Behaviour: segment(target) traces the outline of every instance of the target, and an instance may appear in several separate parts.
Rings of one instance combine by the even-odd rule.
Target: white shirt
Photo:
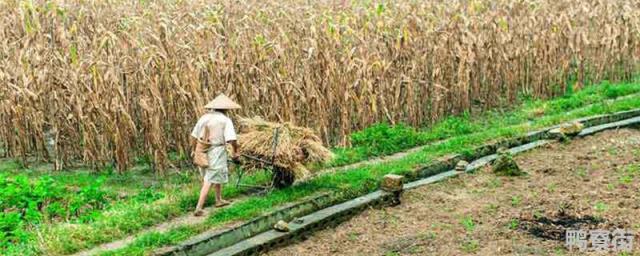
[[[205,126],[209,127],[209,135],[210,143],[214,145],[223,145],[227,142],[234,140],[237,140],[237,137],[234,126],[230,118],[220,112],[211,112],[205,114],[200,118],[195,126],[192,131],[191,136],[197,139],[203,137],[205,130]]]

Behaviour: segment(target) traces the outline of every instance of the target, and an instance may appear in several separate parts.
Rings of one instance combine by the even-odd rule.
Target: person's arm
[[[194,137],[190,137],[191,153],[191,158],[193,158],[194,157],[197,143],[197,139]]]
[[[234,161],[238,161],[240,156],[240,152],[239,143],[238,145],[237,140],[232,140],[227,143],[231,144],[233,152],[233,156],[232,157]]]
[[[238,161],[240,156],[240,147],[238,142],[237,141],[237,135],[235,131],[234,125],[230,119],[227,119],[227,124],[225,125],[224,134],[225,139],[227,143],[231,144],[233,152],[233,156],[232,157],[234,161]]]

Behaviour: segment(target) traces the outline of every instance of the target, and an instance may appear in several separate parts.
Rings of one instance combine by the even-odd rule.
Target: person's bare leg
[[[214,188],[216,202],[220,202],[222,199],[221,190],[222,190],[221,186],[222,188],[221,184],[213,184]]]
[[[221,207],[229,204],[231,202],[222,199],[222,184],[213,184],[215,193],[216,205],[217,207]]]
[[[198,216],[203,214],[202,210],[208,194],[209,190],[211,186],[211,183],[204,181],[203,180],[203,184],[200,193],[199,199],[197,204],[196,209],[194,214]]]

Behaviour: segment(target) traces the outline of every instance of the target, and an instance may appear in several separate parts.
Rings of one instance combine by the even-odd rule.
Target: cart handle
[[[241,154],[241,156],[242,156],[249,159],[261,162],[269,165],[273,165],[273,162],[267,161],[268,160],[263,160],[263,159],[248,155],[244,154]]]

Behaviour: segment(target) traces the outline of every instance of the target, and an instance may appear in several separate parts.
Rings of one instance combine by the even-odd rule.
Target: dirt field
[[[505,255],[571,255],[580,253],[567,251],[564,247],[564,234],[567,227],[591,230],[599,228],[611,231],[618,227],[640,232],[640,202],[638,198],[640,178],[640,131],[634,129],[614,130],[566,143],[558,143],[514,157],[520,166],[529,175],[522,177],[495,177],[489,168],[436,184],[422,187],[404,194],[402,205],[393,208],[371,209],[336,227],[316,233],[306,241],[271,252],[268,255]],[[639,235],[634,238],[634,255],[640,254]]]

